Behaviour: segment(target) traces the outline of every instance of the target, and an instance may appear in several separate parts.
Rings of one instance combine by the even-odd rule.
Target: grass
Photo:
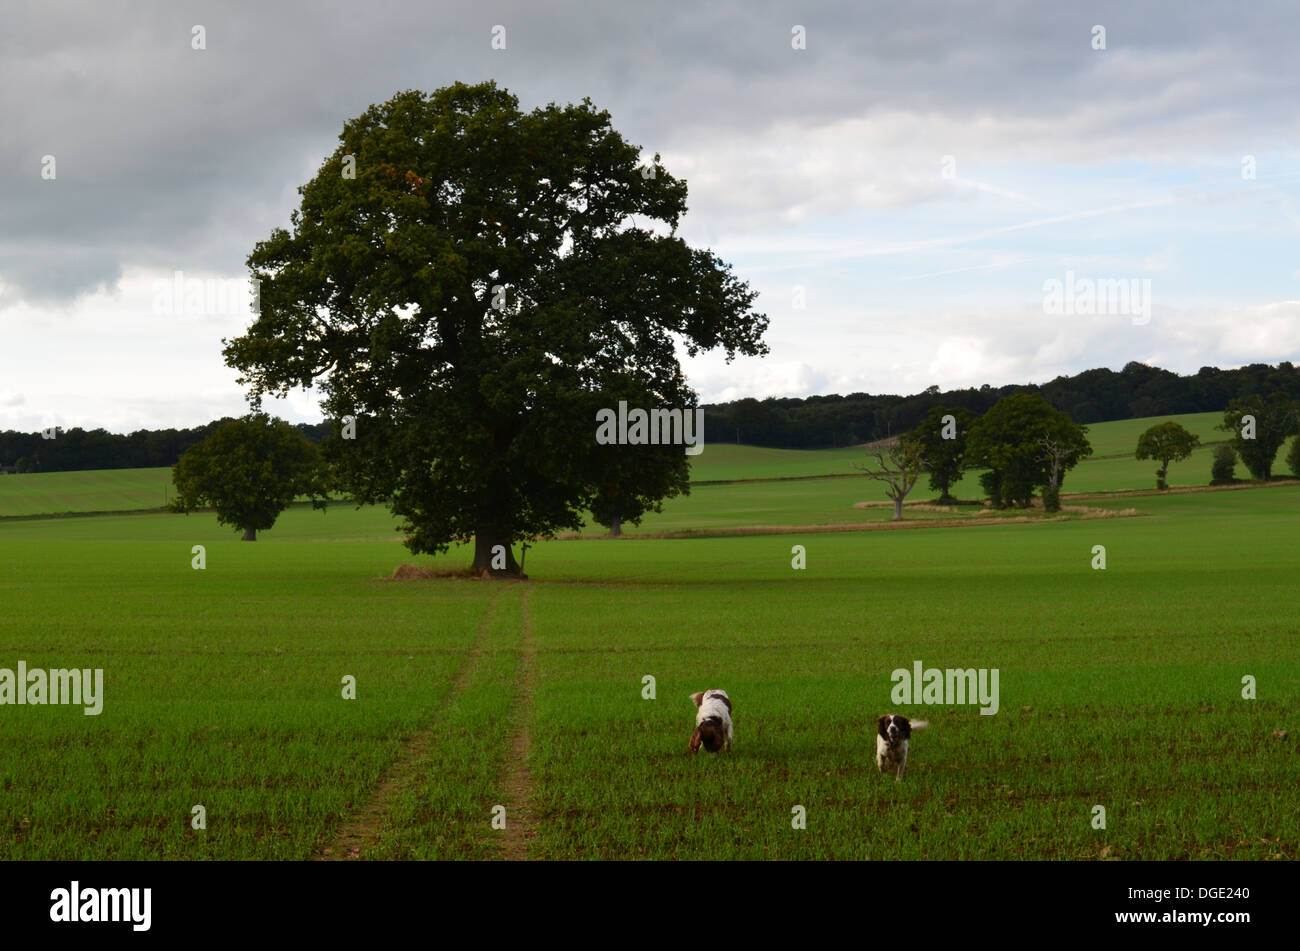
[[[0,517],[52,514],[159,509],[176,496],[169,467],[40,473],[0,476]]]
[[[1125,499],[1142,517],[860,533],[544,542],[528,553],[531,582],[385,581],[399,562],[459,566],[469,554],[413,558],[400,544],[384,510],[291,508],[255,545],[242,543],[210,515],[135,515],[0,522],[0,667],[104,667],[104,713],[93,718],[70,706],[0,706],[0,859],[306,858],[330,847],[341,828],[377,801],[382,807],[361,852],[369,858],[484,858],[502,854],[504,833],[490,827],[494,804],[515,811],[520,775],[511,740],[527,719],[529,858],[1300,858],[1297,739],[1300,485],[1276,488]],[[906,781],[897,784],[875,772],[870,721],[893,704],[890,670],[923,664],[1000,669],[1000,712],[982,717],[973,706],[907,707],[933,724],[916,736]],[[703,487],[667,506],[658,524],[804,524],[850,479]],[[730,755],[687,757],[693,690],[723,686],[735,701],[736,749]],[[864,491],[850,490],[824,518],[839,517]],[[206,806],[208,829],[190,829],[192,805]],[[206,546],[207,570],[190,568],[192,545]],[[807,570],[791,569],[792,545],[807,547]],[[357,700],[341,699],[341,677],[356,676]],[[1107,807],[1107,830],[1090,827],[1093,805]],[[1258,700],[1242,699],[1242,676],[1257,678]],[[1107,570],[1091,569],[1094,545],[1106,546]],[[807,829],[791,829],[793,806],[806,807]],[[641,698],[645,676],[655,677],[656,699]],[[536,656],[523,649],[527,624]]]

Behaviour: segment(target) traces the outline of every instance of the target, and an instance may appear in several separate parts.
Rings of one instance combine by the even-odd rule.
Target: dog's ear
[[[878,729],[877,728],[878,735],[884,738],[888,739],[887,730],[887,726],[889,718],[889,715],[882,715],[878,717],[877,723]]]
[[[911,726],[910,721],[905,717],[900,716],[898,719],[901,723],[900,732],[902,739],[910,739]]]
[[[701,745],[701,736],[699,727],[697,725],[690,739],[689,746],[689,752],[696,753]]]
[[[701,706],[703,695],[704,697],[704,692],[702,691],[691,695],[691,699],[697,708]]]

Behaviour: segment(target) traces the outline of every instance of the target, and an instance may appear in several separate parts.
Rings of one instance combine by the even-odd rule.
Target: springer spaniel
[[[693,694],[691,698],[697,707],[696,726],[689,743],[690,753],[696,753],[702,745],[708,752],[715,753],[722,749],[731,750],[733,743],[733,729],[731,715],[731,702],[726,692],[720,689],[712,689]]]
[[[895,772],[897,782],[903,778],[907,762],[911,730],[925,728],[929,722],[920,720],[913,722],[900,715],[881,715],[877,721],[876,758],[879,772]]]

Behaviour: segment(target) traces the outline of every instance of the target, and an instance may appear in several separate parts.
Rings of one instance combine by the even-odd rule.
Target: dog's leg
[[[901,782],[904,775],[907,761],[908,750],[904,747],[902,758],[897,773],[896,781]]]

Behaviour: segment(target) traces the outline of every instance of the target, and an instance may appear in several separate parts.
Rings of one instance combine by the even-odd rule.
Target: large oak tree
[[[623,491],[645,496],[625,480],[636,465],[613,466],[594,441],[596,410],[614,406],[610,394],[630,389],[646,393],[656,407],[684,408],[697,402],[676,360],[678,342],[691,354],[721,347],[727,356],[764,354],[765,317],[750,310],[756,295],[710,252],[691,248],[675,234],[686,207],[686,185],[657,163],[641,165],[638,148],[626,142],[590,102],[520,111],[517,98],[493,84],[456,84],[431,93],[407,91],[345,123],[338,147],[307,185],[288,229],[276,229],[247,259],[260,285],[260,316],[243,336],[226,343],[225,357],[250,387],[250,401],[314,384],[321,387],[328,416],[356,416],[355,440],[330,440],[325,450],[347,488],[362,502],[391,501],[412,551],[433,553],[475,539],[474,568],[492,570],[494,548],[505,548],[505,574],[518,574],[511,543],[580,526],[585,511],[614,470]],[[688,462],[683,452],[674,480],[647,466],[651,491],[682,483]],[[641,446],[619,446],[633,461]]]

